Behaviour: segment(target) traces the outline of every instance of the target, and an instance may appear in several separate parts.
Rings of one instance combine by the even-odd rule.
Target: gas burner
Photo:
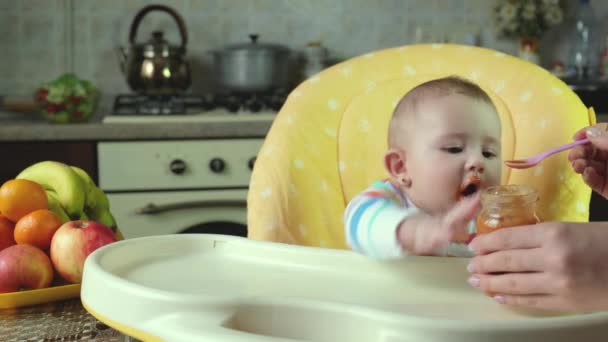
[[[243,111],[255,113],[263,111],[271,111],[278,112],[284,103],[287,97],[287,91],[281,90],[272,91],[263,93],[220,93],[215,95],[216,102],[218,106],[223,107],[230,112],[234,112]]]
[[[225,110],[231,113],[245,112],[250,113],[257,113],[266,111],[277,112],[281,108],[287,97],[287,92],[283,91],[273,91],[273,92],[253,94],[227,93],[196,95],[175,95],[159,96],[130,94],[118,95],[115,99],[113,109],[113,114],[125,116],[130,115],[144,116],[169,115],[198,114],[212,111],[217,109],[221,110]]]
[[[115,115],[160,115],[183,114],[195,114],[206,111],[212,110],[216,107],[211,96],[181,95],[171,95],[159,96],[145,95],[127,94],[125,95],[119,95],[115,98],[113,110]]]

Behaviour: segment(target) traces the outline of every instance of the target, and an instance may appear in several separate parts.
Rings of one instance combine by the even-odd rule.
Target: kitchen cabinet
[[[80,142],[76,141],[60,142],[37,141],[35,142],[0,142],[0,155],[2,159],[0,170],[0,184],[15,177],[19,172],[28,166],[40,161],[47,160],[53,160],[62,162],[82,168],[97,182],[97,167],[96,142]]]

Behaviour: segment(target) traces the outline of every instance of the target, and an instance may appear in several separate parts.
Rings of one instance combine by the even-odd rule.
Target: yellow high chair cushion
[[[358,57],[334,66],[307,80],[292,92],[274,122],[260,151],[252,177],[248,197],[248,238],[331,248],[347,248],[343,230],[343,212],[349,201],[374,181],[387,177],[382,160],[387,144],[387,131],[389,119],[397,102],[408,90],[430,79],[456,75],[476,82],[490,95],[499,112],[502,124],[502,156],[504,160],[531,156],[571,140],[574,132],[595,122],[595,116],[563,82],[538,66],[493,50],[468,46],[435,45],[414,45],[384,50]],[[574,221],[587,221],[591,191],[571,168],[564,152],[547,159],[537,167],[526,170],[503,169],[502,184],[530,184],[540,192],[539,213],[545,220]]]

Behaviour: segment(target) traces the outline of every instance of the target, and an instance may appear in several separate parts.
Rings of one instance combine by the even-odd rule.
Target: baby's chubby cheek
[[[438,215],[443,213],[454,205],[457,202],[453,199],[447,198],[446,193],[439,191],[426,191],[418,193],[411,193],[408,195],[410,199],[418,209],[430,215]]]
[[[493,179],[492,185],[500,185],[501,183],[501,178],[502,174],[499,170],[496,175]]]
[[[500,185],[501,181],[502,171],[501,162],[497,160],[490,165],[489,166],[486,173],[483,178],[485,178],[483,184],[484,182],[486,186],[491,186]]]

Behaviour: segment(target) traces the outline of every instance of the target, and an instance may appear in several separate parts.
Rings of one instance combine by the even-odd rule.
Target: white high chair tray
[[[352,252],[255,241],[233,236],[184,234],[148,237],[120,241],[100,248],[87,258],[80,298],[86,309],[101,321],[130,336],[147,341],[366,341],[559,341],[582,341],[605,340],[608,333],[608,313],[601,313],[553,316],[509,309],[467,285],[466,258],[409,257],[397,262],[375,261]]]

